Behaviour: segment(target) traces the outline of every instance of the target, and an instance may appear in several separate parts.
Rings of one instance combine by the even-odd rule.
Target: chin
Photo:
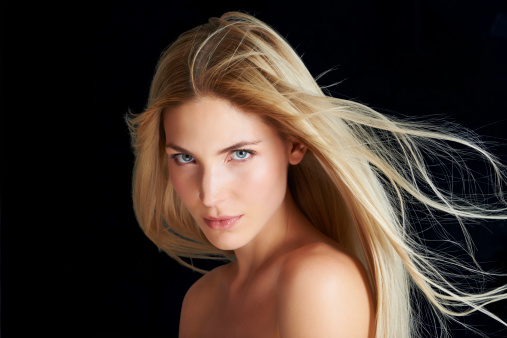
[[[221,250],[227,251],[236,250],[246,245],[249,241],[243,238],[238,238],[238,236],[234,234],[228,233],[215,234],[211,235],[205,233],[207,238],[212,245]]]

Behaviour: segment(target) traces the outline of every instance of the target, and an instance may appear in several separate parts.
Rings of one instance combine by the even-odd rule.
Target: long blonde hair
[[[285,138],[296,138],[309,148],[302,163],[289,169],[289,188],[298,206],[315,227],[344,246],[349,253],[360,260],[367,270],[375,300],[376,337],[411,337],[422,333],[416,308],[411,306],[415,292],[425,296],[441,324],[443,336],[447,333],[444,321],[478,310],[507,325],[483,307],[487,303],[507,298],[506,286],[487,292],[469,293],[453,283],[447,268],[453,266],[467,269],[477,276],[488,275],[479,268],[470,267],[453,257],[430,251],[418,237],[410,206],[416,202],[427,209],[426,214],[434,226],[441,226],[438,220],[442,213],[454,216],[462,227],[472,258],[471,241],[463,224],[466,219],[506,219],[506,204],[500,191],[505,179],[504,167],[478,143],[428,124],[395,120],[356,102],[326,96],[288,43],[269,26],[248,14],[229,12],[183,34],[162,54],[153,80],[146,110],[140,114],[127,116],[136,158],[133,179],[133,201],[138,222],[146,234],[159,248],[184,265],[199,270],[182,258],[214,258],[234,260],[233,253],[219,250],[208,242],[176,194],[168,177],[164,147],[165,137],[161,124],[163,109],[181,104],[197,97],[213,96],[225,99],[244,111],[260,115]],[[496,206],[459,198],[437,186],[428,170],[428,157],[434,161],[449,160],[461,168],[465,168],[458,153],[448,143],[463,145],[485,159],[490,166],[499,199]]]

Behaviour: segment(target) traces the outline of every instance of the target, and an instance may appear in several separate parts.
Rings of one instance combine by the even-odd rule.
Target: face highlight
[[[294,164],[302,159],[301,146],[295,147],[293,143],[282,140],[274,129],[257,116],[238,110],[226,101],[216,98],[204,97],[164,111],[163,119],[166,138],[167,163],[170,180],[176,192],[210,242],[221,250],[234,250],[247,244],[254,239],[259,233],[267,231],[282,216],[287,187],[287,172],[289,163]]]

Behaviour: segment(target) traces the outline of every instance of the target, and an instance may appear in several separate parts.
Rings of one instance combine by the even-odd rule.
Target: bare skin
[[[234,250],[237,261],[212,270],[196,282],[188,291],[182,307],[179,337],[373,337],[374,307],[365,272],[361,265],[344,252],[341,247],[312,226],[296,206],[287,188],[287,165],[297,165],[303,158],[306,148],[296,141],[282,140],[273,128],[265,124],[261,119],[236,109],[225,101],[214,98],[206,97],[191,101],[164,113],[164,128],[166,134],[169,176],[176,192],[210,242],[222,250]],[[239,220],[231,227],[223,228],[212,220],[218,217],[232,217]],[[248,144],[248,149],[233,146],[241,143]]]
[[[215,269],[204,276],[191,287],[185,298],[181,314],[180,337],[358,337],[373,337],[374,306],[363,267],[340,249],[339,245],[323,235],[304,221],[300,226],[292,226],[288,229],[286,239],[273,255],[247,274],[241,275],[238,261]],[[314,305],[324,299],[327,303]]]

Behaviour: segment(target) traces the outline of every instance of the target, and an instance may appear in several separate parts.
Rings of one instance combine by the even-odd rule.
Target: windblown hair
[[[231,12],[182,34],[162,55],[152,82],[147,108],[142,114],[127,116],[136,158],[133,179],[133,199],[137,219],[145,233],[158,247],[180,263],[197,270],[186,258],[214,258],[234,260],[234,254],[217,249],[206,239],[175,192],[168,177],[165,135],[162,126],[162,111],[200,97],[209,96],[225,99],[243,111],[261,116],[265,122],[274,127],[282,138],[300,141],[309,148],[301,164],[290,167],[288,186],[297,205],[316,228],[345,247],[349,253],[360,260],[367,270],[375,302],[376,337],[409,337],[422,335],[421,316],[414,305],[423,295],[440,322],[442,335],[447,335],[446,320],[480,310],[507,326],[502,320],[484,308],[487,303],[507,298],[507,285],[490,291],[461,289],[449,269],[469,271],[473,276],[487,277],[491,274],[444,253],[430,250],[418,235],[418,218],[412,207],[418,205],[429,223],[443,229],[440,221],[444,215],[451,215],[462,226],[469,253],[473,257],[472,244],[463,221],[474,219],[506,219],[506,204],[500,189],[505,182],[505,168],[469,133],[466,138],[431,124],[400,120],[379,113],[362,104],[325,95],[296,53],[284,39],[266,24],[247,14]],[[491,181],[496,190],[497,204],[486,203],[469,194],[461,198],[441,187],[428,170],[429,165],[445,161],[467,173],[459,152],[455,148],[468,149],[487,162],[491,173]]]

